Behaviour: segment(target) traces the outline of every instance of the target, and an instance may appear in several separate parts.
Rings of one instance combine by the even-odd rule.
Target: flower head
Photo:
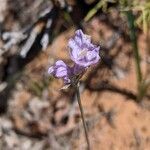
[[[72,69],[68,66],[61,60],[58,60],[55,64],[48,69],[48,73],[54,76],[54,77],[61,78],[63,79],[65,84],[70,83],[70,77],[72,73]]]
[[[69,40],[68,46],[70,47],[70,56],[73,61],[80,66],[85,67],[89,67],[91,65],[96,64],[99,60],[100,59],[99,52],[100,47],[95,45],[91,43],[91,37],[83,33],[82,30],[78,30],[75,32],[75,36]]]
[[[100,47],[97,46],[91,43],[91,38],[87,35],[82,32],[82,30],[77,30],[75,33],[75,37],[69,40],[70,53],[71,59],[72,59],[74,63],[73,67],[71,67],[65,64],[62,60],[58,60],[55,64],[48,69],[48,73],[54,76],[54,77],[61,78],[63,79],[65,84],[69,85],[70,84],[75,85],[79,80],[82,76],[87,68],[88,67],[91,65],[96,64],[99,60],[100,59],[99,52]]]
[[[77,76],[82,76],[82,75],[85,70],[86,69],[76,64],[75,63],[73,67],[71,67],[65,64],[62,60],[58,60],[57,62],[56,60],[56,63],[48,69],[48,74],[52,75],[57,78],[61,78],[63,79],[65,84],[69,84],[75,82],[73,83],[77,82],[75,80],[79,77]]]

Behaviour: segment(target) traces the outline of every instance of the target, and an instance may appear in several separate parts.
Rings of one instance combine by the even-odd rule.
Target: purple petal
[[[73,39],[70,39],[68,45],[70,48],[70,57],[74,59],[77,59],[78,58],[78,54],[81,48],[79,47]]]
[[[63,79],[65,84],[69,84],[71,82],[69,78],[68,77],[64,77]]]
[[[67,73],[67,68],[63,67],[60,67],[56,69],[55,76],[59,78],[69,75]]]
[[[67,66],[62,60],[58,60],[55,64],[55,66],[62,66],[66,67]]]
[[[70,39],[69,42],[68,46],[69,46],[71,50],[70,51],[70,56],[73,61],[80,66],[85,67],[87,67],[98,62],[100,58],[99,55],[99,51],[100,47],[95,45],[91,43],[91,37],[90,37],[82,32],[83,31],[79,29],[79,30],[76,31],[75,34],[74,38]]]
[[[72,75],[72,69],[68,66],[61,60],[58,60],[53,66],[48,69],[48,73],[53,75],[58,78],[62,78],[63,79],[65,84],[68,83],[70,83],[70,78]]]
[[[52,65],[48,70],[48,74],[53,74],[54,70],[54,67]]]
[[[96,60],[97,53],[93,51],[88,51],[87,54],[86,58],[88,62],[89,61],[94,61],[95,58]]]
[[[77,42],[79,42],[80,46],[85,43],[90,43],[91,41],[91,37],[83,33],[81,29],[80,29],[75,32],[75,36],[74,40]]]
[[[98,53],[99,53],[100,47],[101,46],[96,46],[95,44],[95,49],[94,50]]]

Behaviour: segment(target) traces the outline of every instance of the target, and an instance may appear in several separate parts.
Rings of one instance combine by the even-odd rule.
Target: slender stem
[[[81,114],[82,121],[84,129],[86,141],[87,143],[87,150],[90,150],[90,144],[89,140],[88,133],[85,121],[84,116],[83,108],[81,102],[80,94],[79,90],[79,86],[77,84],[76,88],[77,98],[80,110]]]
[[[141,88],[142,78],[142,74],[140,64],[140,57],[138,48],[137,43],[137,38],[135,28],[134,22],[135,20],[134,16],[131,10],[127,11],[126,13],[128,20],[129,27],[130,31],[130,38],[132,42],[133,50],[135,59],[136,71],[137,76],[138,90],[138,94],[139,96],[137,97],[140,97],[141,93]]]

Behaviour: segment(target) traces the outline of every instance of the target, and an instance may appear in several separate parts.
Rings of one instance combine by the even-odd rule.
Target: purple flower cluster
[[[72,68],[71,68],[65,64],[62,60],[58,60],[55,64],[48,69],[48,73],[53,75],[54,76],[58,78],[63,78],[65,83],[65,84],[70,83],[70,78],[72,75]]]
[[[95,45],[91,43],[91,37],[83,33],[82,30],[77,30],[75,33],[75,34],[74,38],[70,39],[69,42],[68,46],[70,47],[70,56],[73,61],[80,66],[86,67],[90,67],[88,66],[95,64],[99,61],[100,58],[99,55],[99,51],[100,47],[98,47]]]
[[[74,62],[74,66],[72,67],[69,66],[65,64],[62,60],[58,60],[55,64],[48,69],[48,73],[58,78],[62,78],[63,79],[65,84],[71,84],[75,78],[75,77],[80,75],[83,74],[86,69],[90,66],[94,64],[98,63],[99,59],[100,59],[99,52],[100,47],[95,45],[91,43],[91,37],[83,33],[82,30],[78,30],[75,32],[75,36],[69,40],[68,46],[70,49],[70,57],[73,62]]]

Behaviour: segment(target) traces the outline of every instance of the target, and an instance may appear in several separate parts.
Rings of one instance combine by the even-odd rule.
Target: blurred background
[[[48,67],[52,65],[56,60],[61,59],[70,64],[71,64],[68,51],[68,41],[74,34],[77,29],[81,29],[87,34],[91,36],[93,42],[101,47],[100,54],[101,60],[96,66],[89,68],[85,75],[82,77],[80,87],[81,97],[86,119],[92,150],[148,150],[150,147],[150,51],[150,0],[46,0],[0,0],[0,150],[82,150],[86,149],[86,143],[79,110],[74,89],[70,88],[61,91],[63,84],[62,80],[55,79],[47,74]]]

